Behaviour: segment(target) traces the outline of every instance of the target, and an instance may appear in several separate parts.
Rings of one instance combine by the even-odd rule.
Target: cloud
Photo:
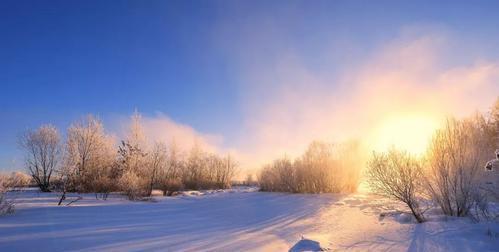
[[[205,150],[212,152],[217,152],[221,151],[221,148],[223,137],[219,135],[209,134],[199,132],[189,125],[176,122],[169,117],[161,113],[157,113],[157,115],[152,117],[142,117],[142,121],[146,137],[151,143],[152,141],[159,142],[170,143],[174,142],[179,148],[185,151],[190,149],[193,145],[197,144]]]
[[[142,129],[142,133],[145,138],[146,143],[150,146],[156,143],[163,143],[169,145],[173,144],[183,152],[186,153],[196,144],[204,150],[209,152],[220,153],[224,153],[223,144],[223,137],[219,135],[199,132],[188,124],[181,123],[174,120],[168,116],[158,111],[155,115],[141,115],[140,120]],[[124,139],[128,134],[132,120],[131,121],[131,116],[119,116],[113,124],[117,134],[116,139]]]

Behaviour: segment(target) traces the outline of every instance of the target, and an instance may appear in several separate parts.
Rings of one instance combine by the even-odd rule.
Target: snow
[[[290,252],[295,252],[314,251],[325,251],[325,249],[321,247],[320,243],[319,242],[308,239],[303,238],[295,244],[289,251]]]
[[[156,196],[150,201],[131,202],[118,195],[111,195],[107,201],[96,200],[93,194],[83,195],[83,199],[68,206],[57,206],[57,194],[32,191],[15,192],[17,212],[12,215],[0,217],[0,251],[85,251],[92,250],[123,251],[164,250],[171,251],[302,251],[295,248],[313,250],[320,248],[325,250],[384,251],[499,251],[499,223],[474,223],[466,218],[441,218],[439,211],[431,208],[429,222],[417,225],[401,204],[363,192],[347,195],[322,194],[314,195],[258,192],[255,188],[238,188],[229,190],[197,191],[184,192],[175,197]],[[69,195],[73,199],[78,195]]]

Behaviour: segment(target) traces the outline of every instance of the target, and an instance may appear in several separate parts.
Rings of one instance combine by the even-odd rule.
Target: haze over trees
[[[499,130],[499,98],[488,115],[477,114],[472,117],[459,120],[454,118],[448,119],[442,128],[435,132],[425,155],[419,158],[411,157],[406,153],[394,150],[380,154],[374,153],[369,161],[366,173],[370,187],[376,192],[396,199],[407,204],[417,221],[422,223],[425,219],[419,206],[422,201],[429,200],[438,205],[443,213],[450,216],[471,216],[475,219],[482,217],[490,217],[481,215],[487,215],[487,201],[493,191],[488,190],[483,179],[488,176],[497,176],[497,174],[487,174],[484,167],[488,160],[494,158],[494,152],[499,143],[497,137]]]
[[[300,157],[292,161],[286,157],[275,160],[270,164],[266,165],[262,170],[259,177],[259,183],[262,191],[275,191],[301,193],[352,192],[356,190],[360,179],[360,174],[363,164],[359,159],[361,155],[360,146],[358,142],[348,142],[336,145],[317,141],[311,143],[305,153]]]
[[[373,192],[389,197],[404,203],[418,222],[425,222],[425,215],[421,205],[431,202],[439,207],[444,214],[451,216],[471,216],[476,220],[487,215],[488,198],[495,195],[494,190],[487,189],[484,182],[486,176],[497,176],[497,174],[486,174],[485,167],[487,161],[495,158],[495,149],[499,147],[499,98],[487,115],[477,113],[472,117],[461,119],[449,118],[441,128],[435,131],[424,155],[416,156],[394,148],[384,153],[373,153],[367,162],[365,173],[368,184]],[[258,178],[261,191],[271,191],[301,193],[351,192],[357,189],[364,164],[358,142],[351,142],[335,145],[322,142],[313,142],[301,157],[292,160],[287,157],[280,158],[263,167]]]

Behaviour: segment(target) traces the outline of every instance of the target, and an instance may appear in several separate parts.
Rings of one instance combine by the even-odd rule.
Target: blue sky
[[[446,34],[445,48],[452,48],[446,55],[446,60],[439,60],[440,65],[470,64],[477,61],[494,61],[499,58],[499,21],[497,1],[377,1],[10,1],[0,2],[0,169],[13,169],[21,166],[15,137],[25,129],[36,127],[43,123],[53,123],[63,131],[74,120],[85,114],[91,113],[99,115],[111,131],[119,119],[130,114],[136,108],[147,117],[154,117],[160,112],[176,122],[190,126],[197,131],[222,136],[224,148],[233,148],[245,141],[243,136],[253,129],[248,120],[260,120],[251,115],[259,112],[258,104],[267,104],[273,91],[282,89],[281,76],[272,74],[281,70],[283,58],[297,63],[309,72],[328,80],[344,78],[345,69],[361,65],[379,49],[399,39],[406,29],[419,34]],[[327,90],[337,92],[337,81],[327,81]]]

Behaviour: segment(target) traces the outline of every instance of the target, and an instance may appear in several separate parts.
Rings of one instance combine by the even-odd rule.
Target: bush
[[[466,216],[470,213],[470,209],[477,203],[478,199],[482,198],[480,190],[481,176],[483,173],[483,167],[486,162],[487,153],[486,142],[486,135],[473,118],[460,121],[453,119],[449,119],[444,128],[437,131],[433,138],[428,151],[428,165],[426,186],[432,198],[441,208],[446,215],[455,216]]]
[[[368,163],[367,178],[368,183],[372,191],[381,195],[395,199],[404,203],[408,206],[416,220],[420,223],[425,221],[425,219],[419,205],[418,198],[422,191],[422,187],[421,180],[423,175],[421,162],[415,158],[411,157],[407,152],[403,152],[393,149],[385,153],[378,154],[374,153]]]

